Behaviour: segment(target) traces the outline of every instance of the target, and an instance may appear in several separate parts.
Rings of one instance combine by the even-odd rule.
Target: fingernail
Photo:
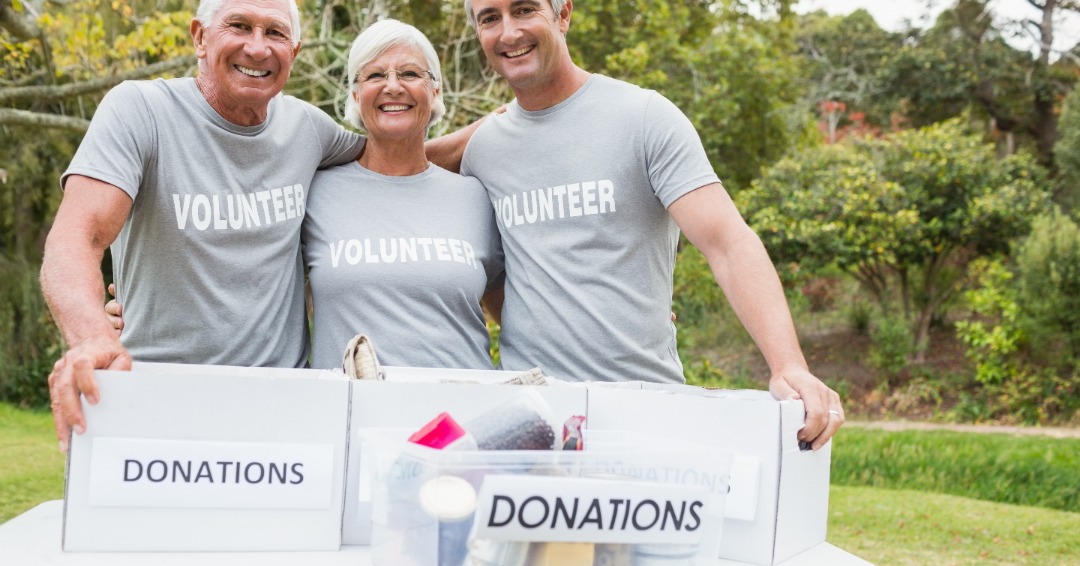
[[[60,441],[58,442],[59,446],[59,449],[61,453],[66,453],[68,448],[67,443],[64,441]]]
[[[73,426],[74,430],[77,434],[81,435],[85,433],[85,428],[82,424],[77,424]]]
[[[799,398],[798,393],[792,393],[785,399],[788,400],[798,400]]]

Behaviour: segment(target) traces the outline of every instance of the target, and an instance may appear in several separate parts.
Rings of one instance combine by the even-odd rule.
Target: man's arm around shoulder
[[[130,369],[131,357],[121,344],[101,306],[105,299],[100,267],[104,250],[116,239],[131,209],[133,199],[117,187],[89,177],[74,175],[67,178],[64,196],[47,239],[41,271],[42,291],[69,349],[49,376],[50,394],[57,436],[62,450],[66,451],[71,427],[81,433],[87,426],[78,400],[81,392],[92,405],[98,401],[97,385],[93,377],[93,369]]]

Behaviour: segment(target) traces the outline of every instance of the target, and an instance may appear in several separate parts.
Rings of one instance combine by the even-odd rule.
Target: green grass
[[[1035,505],[1068,500],[1053,494],[1054,489],[1074,493],[1080,481],[1078,440],[932,431],[893,432],[849,427],[835,440],[828,532],[828,542],[874,563],[894,565],[963,564],[1080,564],[1080,513],[978,500],[976,494],[995,495],[1001,486],[1008,485],[1011,496]],[[62,498],[64,460],[53,437],[51,419],[47,412],[18,410],[0,403],[0,523],[42,502]],[[972,497],[946,495],[932,491],[965,492]],[[862,482],[879,487],[839,485]],[[913,485],[924,492],[899,488]],[[1021,485],[1023,481],[1047,485]]]
[[[17,410],[8,404],[0,403],[0,523],[33,507],[42,502],[63,498],[65,458],[60,452],[54,435],[51,415],[46,411]]]
[[[850,427],[845,429],[834,439],[831,484],[935,492],[989,501],[1072,511],[1080,510],[1080,439],[1065,439],[1035,436],[1021,436],[940,431],[888,431]]]
[[[976,500],[962,497],[915,491],[833,485],[830,494],[830,508],[827,540],[832,544],[875,564],[888,565],[996,565],[1080,565],[1080,514]]]

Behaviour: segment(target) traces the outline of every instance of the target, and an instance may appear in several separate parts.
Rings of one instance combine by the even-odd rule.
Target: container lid
[[[441,475],[424,483],[419,490],[419,500],[422,508],[430,515],[444,521],[459,521],[470,517],[476,509],[477,501],[477,495],[475,490],[469,482],[459,477],[447,475]]]

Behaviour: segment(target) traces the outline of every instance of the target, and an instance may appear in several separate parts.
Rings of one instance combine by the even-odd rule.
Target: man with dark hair
[[[806,407],[806,425],[798,437],[820,449],[844,422],[839,397],[808,370],[776,272],[759,238],[742,219],[709,163],[694,127],[673,104],[658,93],[580,69],[571,59],[566,41],[573,5],[568,0],[464,0],[489,65],[507,80],[517,97],[504,114],[491,117],[476,131],[465,151],[461,172],[477,177],[485,184],[497,215],[505,252],[507,277],[500,344],[502,364],[508,368],[540,367],[554,377],[581,380],[640,380],[678,383],[684,381],[670,314],[674,260],[680,229],[703,254],[738,316],[760,348],[771,370],[770,389],[777,398],[802,398]]]

